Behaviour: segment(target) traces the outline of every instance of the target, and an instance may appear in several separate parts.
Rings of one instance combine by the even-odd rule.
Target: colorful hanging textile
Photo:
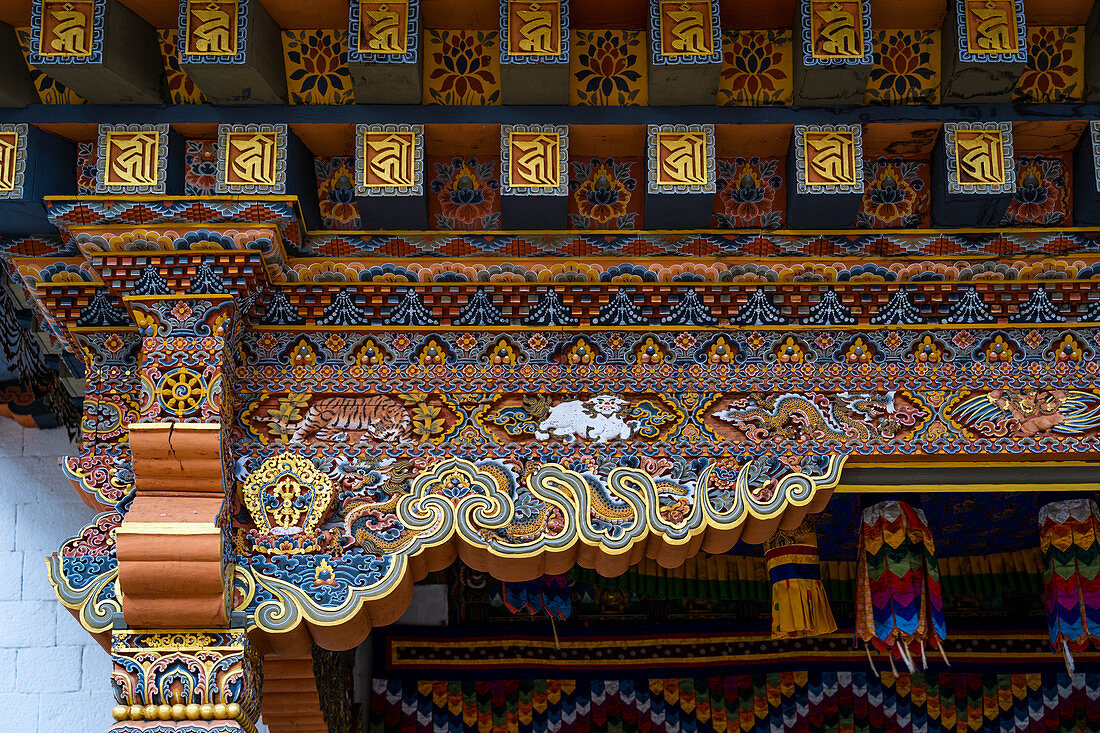
[[[1096,502],[1089,498],[1053,501],[1040,508],[1038,516],[1045,585],[1045,594],[1050,640],[1055,653],[1063,652],[1070,674],[1074,668],[1073,653],[1084,651],[1091,643],[1100,646],[1100,515]]]
[[[794,638],[832,633],[837,628],[822,581],[817,540],[812,517],[808,517],[794,532],[778,532],[765,544],[765,560],[771,588],[772,635],[779,638]]]
[[[567,575],[545,575],[536,580],[521,582],[503,582],[503,597],[506,607],[514,613],[526,612],[532,615],[544,613],[553,619],[564,620],[572,614],[572,604]]]
[[[944,655],[942,644],[946,634],[938,570],[931,533],[923,512],[900,500],[889,500],[868,507],[863,511],[859,543],[856,597],[856,637],[865,643],[869,656],[871,646],[890,657],[892,668],[894,655],[900,658],[911,672],[917,669],[916,659],[926,668],[925,646],[937,649]]]

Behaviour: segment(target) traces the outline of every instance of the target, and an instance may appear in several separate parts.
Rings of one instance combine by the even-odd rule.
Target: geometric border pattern
[[[500,17],[499,21],[500,41],[500,60],[502,64],[569,64],[570,53],[569,0],[558,0],[559,9],[560,53],[552,55],[512,54],[509,50],[510,35],[508,31],[508,6],[509,0],[500,0]]]
[[[409,125],[385,124],[356,124],[355,190],[356,195],[370,197],[397,196],[418,196],[423,194],[424,140],[424,126],[419,124]],[[413,155],[412,186],[393,186],[377,187],[364,185],[362,168],[366,155],[366,136],[367,132],[413,132]]]
[[[221,124],[218,128],[217,159],[217,175],[215,189],[216,194],[286,194],[286,166],[288,135],[288,125],[281,124]],[[258,184],[232,184],[227,181],[228,151],[228,138],[231,133],[274,133],[276,137],[276,154],[274,177],[274,183],[270,185]]]
[[[872,63],[874,55],[872,40],[871,14],[869,5],[867,0],[860,0],[862,11],[862,30],[864,54],[858,58],[818,58],[813,55],[813,42],[811,9],[812,5],[810,0],[801,0],[801,34],[803,57],[803,64],[807,66],[834,66],[867,65]]]
[[[667,56],[661,53],[660,20],[660,0],[649,0],[650,61],[654,66],[671,65],[689,65],[721,63],[723,56],[722,38],[719,5],[718,0],[710,0],[712,23],[712,47],[713,51],[710,55],[672,56]]]
[[[245,0],[238,0],[236,25],[237,35],[237,54],[211,55],[192,55],[187,53],[187,19],[189,3],[185,0],[180,0],[179,5],[177,50],[180,64],[244,64],[246,59],[246,50],[249,1]]]
[[[794,144],[796,179],[796,189],[798,194],[837,194],[864,193],[864,180],[862,175],[857,174],[857,182],[853,184],[806,185],[805,180],[806,163],[805,156],[805,136],[807,132],[847,132],[853,134],[854,156],[857,170],[862,169],[863,158],[862,147],[862,129],[860,124],[837,124],[833,125],[794,125]]]
[[[1026,25],[1024,9],[1024,0],[1015,0],[1016,17],[1018,36],[1018,51],[1014,54],[1003,53],[997,54],[973,54],[969,52],[968,41],[966,33],[966,0],[956,0],[956,30],[959,61],[966,63],[1026,63],[1027,59]]]
[[[651,194],[712,194],[716,192],[715,126],[711,124],[695,125],[671,124],[651,125],[647,125],[647,161],[648,165],[647,192]],[[693,185],[676,185],[662,184],[657,181],[656,174],[659,163],[659,133],[702,133],[706,138],[707,174],[706,183]]]
[[[419,0],[407,0],[407,32],[406,51],[403,55],[359,52],[355,41],[358,37],[361,19],[360,8],[361,0],[352,0],[350,4],[347,51],[348,63],[376,64],[380,63],[411,64],[417,63],[419,56],[420,21],[419,16]]]
[[[168,122],[154,125],[128,124],[113,125],[103,124],[98,125],[97,154],[96,192],[99,195],[110,194],[164,194],[166,186],[168,155],[168,138],[170,130]],[[158,158],[157,183],[153,185],[122,187],[106,185],[105,179],[107,168],[107,132],[158,132]]]
[[[949,194],[1011,194],[1016,192],[1016,174],[1014,158],[1012,131],[1012,122],[946,122],[943,124],[944,150]],[[956,130],[967,130],[977,129],[1000,131],[1002,139],[1002,145],[1004,180],[1003,184],[987,184],[963,185],[959,183],[957,163],[955,152],[956,140]]]
[[[501,136],[502,193],[506,195],[525,195],[566,196],[568,192],[568,125],[501,125]],[[554,187],[513,186],[510,181],[510,137],[512,133],[545,133],[556,134],[559,140],[558,155],[558,185]]]

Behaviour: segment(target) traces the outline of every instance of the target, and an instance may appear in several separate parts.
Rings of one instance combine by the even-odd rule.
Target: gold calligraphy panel
[[[101,173],[104,185],[109,189],[137,189],[157,187],[161,180],[160,131],[152,129],[140,130],[107,130],[102,139],[104,163]]]
[[[186,55],[199,57],[208,56],[235,56],[239,51],[239,13],[237,0],[187,0],[183,28],[183,50]]]
[[[507,0],[504,25],[507,41],[507,53],[512,56],[528,56],[535,57],[560,55],[563,48],[561,6],[559,0]]]
[[[17,178],[19,158],[21,153],[20,146],[20,134],[14,129],[0,130],[0,195],[13,195],[19,187]]]
[[[1015,0],[962,0],[962,22],[966,51],[975,56],[988,55],[1017,54],[1020,50],[1022,30],[1020,26]]]
[[[560,136],[555,132],[511,132],[508,139],[509,185],[513,187],[540,188],[558,188],[562,182],[559,168],[559,158],[561,154],[561,145]]]
[[[226,145],[223,154],[224,175],[226,183],[232,186],[252,186],[269,187],[277,184],[278,156],[280,142],[277,132],[269,130],[250,132],[230,132],[226,134]]]
[[[95,3],[91,0],[41,0],[41,14],[37,20],[40,29],[38,55],[45,59],[76,58],[84,58],[92,56],[95,25]]]
[[[660,41],[660,54],[667,57],[706,56],[714,54],[714,28],[711,4],[708,0],[658,0],[658,37]]]
[[[868,52],[863,31],[865,7],[861,0],[809,0],[809,39],[811,55],[815,59],[826,60],[863,59]]]
[[[413,195],[422,193],[422,169],[423,127],[419,125],[398,126],[392,125],[357,125],[357,137],[356,184],[357,194],[369,196],[394,195]]]
[[[287,125],[254,124],[250,125],[219,125],[218,152],[218,170],[215,191],[219,193],[284,193],[286,185],[286,153],[289,135]]]
[[[363,164],[362,186],[377,188],[412,186],[414,182],[414,170],[416,138],[412,131],[392,132],[369,131],[365,133],[365,152]]]
[[[806,164],[802,173],[805,185],[812,187],[853,186],[858,184],[861,178],[861,167],[857,152],[857,145],[854,132],[845,130],[806,130],[803,139],[803,159]]]
[[[989,186],[1000,186],[1006,184],[1006,175],[1003,133],[999,130],[959,128],[955,130],[955,156],[957,175],[957,184],[962,187]]]
[[[358,0],[359,15],[358,32],[355,37],[356,49],[361,54],[404,55],[408,50],[409,4],[407,0],[389,0],[385,2],[370,2]]]
[[[704,132],[657,132],[656,149],[657,156],[655,175],[657,184],[661,186],[706,186],[709,182],[707,138]]]

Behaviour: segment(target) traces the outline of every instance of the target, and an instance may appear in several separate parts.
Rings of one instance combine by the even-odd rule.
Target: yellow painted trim
[[[129,430],[184,430],[188,431],[197,430],[205,430],[216,431],[221,429],[221,422],[197,423],[155,422],[135,422],[127,425]]]
[[[221,535],[221,530],[216,524],[204,522],[199,523],[173,522],[141,522],[124,520],[116,530],[116,534],[157,535]]]
[[[846,494],[873,493],[996,493],[1041,492],[1073,492],[1100,491],[1100,483],[1031,483],[1010,484],[1006,483],[972,484],[850,484],[846,485],[842,483],[835,488],[834,492]]]

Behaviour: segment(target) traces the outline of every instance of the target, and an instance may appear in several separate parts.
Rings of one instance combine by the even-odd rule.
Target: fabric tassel
[[[772,619],[772,635],[776,638],[793,638],[829,634],[837,629],[821,577],[816,534],[811,519],[807,518],[794,532],[781,532],[771,538],[765,546],[765,561],[771,587]]]
[[[1072,675],[1075,667],[1072,654],[1082,652],[1091,645],[1100,646],[1100,511],[1091,497],[1050,502],[1041,508],[1038,516],[1049,633],[1053,652],[1063,654],[1068,672]]]
[[[891,500],[878,503],[865,509],[862,516],[857,569],[856,605],[856,637],[866,645],[888,655],[893,666],[895,657],[903,662],[907,669],[916,671],[918,658],[922,667],[926,667],[925,645],[937,649],[946,658],[942,645],[946,635],[938,568],[931,533],[923,512],[902,501]]]

